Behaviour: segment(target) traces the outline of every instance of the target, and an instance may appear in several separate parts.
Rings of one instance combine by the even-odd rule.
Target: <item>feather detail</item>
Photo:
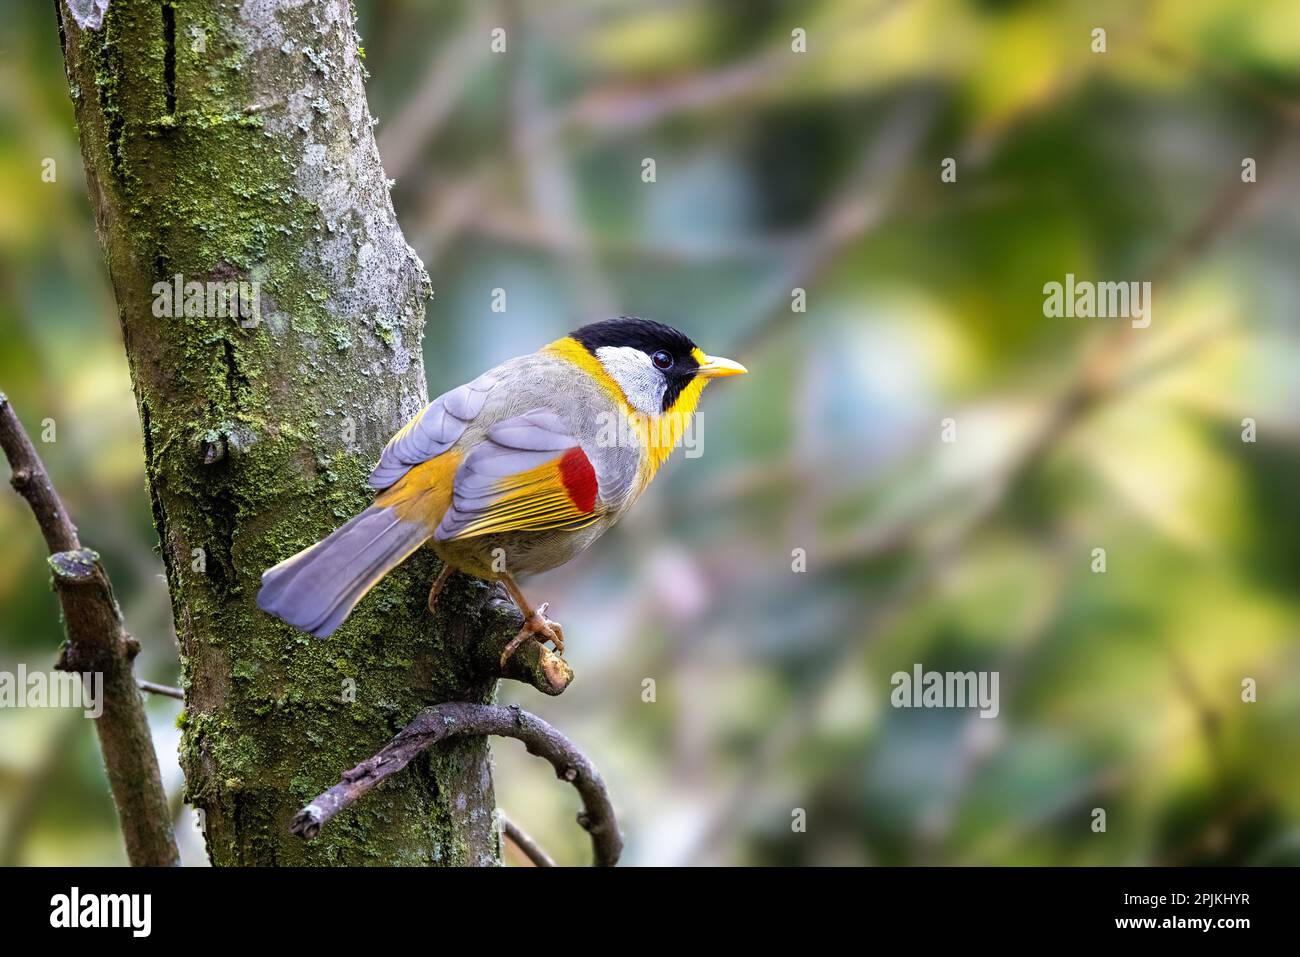
[[[559,414],[540,408],[503,421],[491,428],[484,440],[467,455],[455,475],[451,503],[434,534],[435,541],[448,541],[507,532],[583,528],[598,518],[599,483],[593,466]]]
[[[327,638],[342,624],[356,604],[381,578],[429,539],[430,529],[426,524],[405,521],[391,509],[371,507],[349,521],[325,539],[268,570],[263,575],[256,603],[260,608],[317,637]]]
[[[581,448],[576,447],[568,450],[561,458],[558,466],[561,480],[570,499],[579,512],[584,514],[589,513],[594,509],[598,491],[598,483],[595,471],[588,458]]]
[[[639,411],[630,404],[622,389],[597,358],[578,340],[570,336],[549,343],[544,350],[560,357],[576,366],[601,386],[616,403],[620,413],[630,424],[640,442],[644,456],[637,479],[638,489],[644,490],[681,440],[686,427],[696,410],[707,379],[695,378],[686,385],[664,413],[652,416]],[[693,355],[699,362],[703,357],[703,353],[696,348]]]
[[[394,484],[411,468],[445,453],[460,439],[469,423],[482,411],[488,395],[498,382],[498,371],[491,370],[472,381],[440,396],[431,402],[396,433],[387,444],[368,481],[371,488],[384,489]]]
[[[329,637],[346,619],[354,606],[388,573],[429,539],[450,504],[452,481],[462,456],[454,450],[408,469],[364,511],[323,540],[264,572],[257,606],[318,637]]]
[[[445,514],[451,502],[454,477],[463,457],[459,451],[453,450],[409,468],[397,482],[376,497],[374,505],[391,509],[405,521],[422,523],[432,533]]]

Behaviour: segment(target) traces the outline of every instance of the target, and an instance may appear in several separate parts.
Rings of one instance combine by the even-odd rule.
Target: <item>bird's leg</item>
[[[562,655],[564,646],[563,630],[559,623],[544,617],[549,603],[545,603],[533,610],[512,577],[507,573],[503,578],[503,582],[512,599],[525,617],[521,631],[504,647],[499,661],[503,667],[511,656],[524,641],[531,637],[540,636],[540,640],[553,642],[557,653]]]
[[[455,571],[450,564],[444,563],[440,572],[433,582],[428,595],[427,605],[430,612],[435,611],[435,604],[439,595],[448,580]]]

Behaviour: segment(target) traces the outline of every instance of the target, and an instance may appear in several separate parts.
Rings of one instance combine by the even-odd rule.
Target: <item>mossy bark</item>
[[[290,834],[289,823],[298,807],[381,746],[426,704],[447,700],[488,701],[496,685],[463,654],[484,595],[463,583],[444,595],[456,626],[439,631],[424,604],[436,567],[431,555],[417,554],[376,588],[332,639],[319,642],[257,611],[255,601],[261,571],[322,537],[368,503],[363,479],[387,436],[427,400],[420,346],[429,279],[398,228],[371,129],[353,13],[345,0],[112,0],[102,30],[81,30],[55,2],[89,187],[118,308],[143,429],[148,482],[180,642],[186,698],[181,753],[189,802],[203,811],[209,855],[216,864],[480,864],[500,861],[486,740],[451,743],[389,783],[307,845]],[[155,283],[173,284],[177,274],[186,282],[259,282],[260,318],[157,314]]]

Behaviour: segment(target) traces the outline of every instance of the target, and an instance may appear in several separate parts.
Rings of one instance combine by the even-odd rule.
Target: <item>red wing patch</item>
[[[564,453],[559,464],[560,475],[565,490],[577,509],[584,515],[594,510],[598,489],[597,476],[588,458],[580,447],[573,447]]]
[[[583,528],[598,520],[599,482],[593,465],[572,436],[564,419],[549,409],[539,408],[494,424],[480,443],[474,446],[457,468],[453,482],[451,505],[444,513],[433,536],[438,542],[495,534]]]

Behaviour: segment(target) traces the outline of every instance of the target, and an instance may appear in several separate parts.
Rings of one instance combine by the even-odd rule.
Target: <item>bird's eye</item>
[[[672,367],[674,363],[672,356],[666,351],[661,350],[655,352],[651,357],[652,361],[656,368],[662,371],[666,371]]]

